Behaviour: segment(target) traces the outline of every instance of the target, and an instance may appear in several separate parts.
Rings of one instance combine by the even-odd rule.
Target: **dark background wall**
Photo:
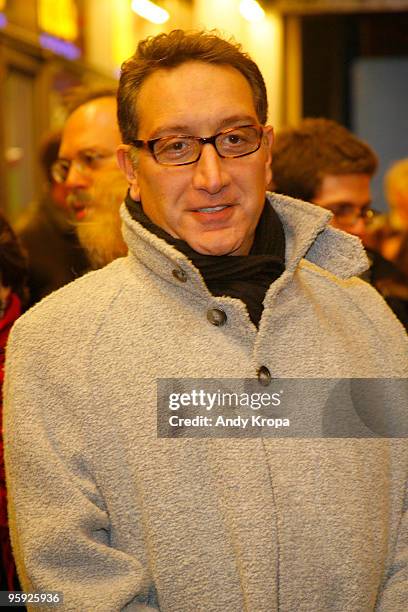
[[[375,148],[380,158],[380,170],[373,184],[374,207],[380,210],[386,210],[382,187],[382,176],[392,161],[408,156],[408,11],[403,12],[330,15],[308,15],[301,18],[302,36],[303,116],[322,116],[335,119],[352,130]]]

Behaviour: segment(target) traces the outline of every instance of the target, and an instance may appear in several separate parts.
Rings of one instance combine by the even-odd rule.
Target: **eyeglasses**
[[[51,166],[51,174],[56,183],[63,183],[67,180],[71,167],[75,166],[80,173],[87,174],[92,171],[100,168],[105,160],[113,157],[113,153],[103,153],[91,150],[80,151],[74,159],[70,160],[62,158],[57,159]]]
[[[372,209],[368,206],[361,208],[360,207],[345,203],[331,206],[326,208],[330,210],[338,221],[340,223],[345,226],[352,226],[356,224],[360,218],[367,222],[373,218],[374,214]]]
[[[185,135],[172,135],[145,141],[141,140],[132,140],[131,144],[138,148],[144,148],[148,150],[159,164],[173,166],[186,165],[194,163],[200,158],[203,145],[212,144],[221,158],[236,158],[245,156],[255,152],[260,148],[264,127],[255,125],[245,125],[227,129],[207,138]]]

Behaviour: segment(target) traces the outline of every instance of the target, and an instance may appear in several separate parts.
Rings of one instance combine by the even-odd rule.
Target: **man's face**
[[[93,219],[98,212],[98,203],[94,193],[95,185],[106,172],[116,171],[119,175],[119,170],[116,158],[116,150],[121,140],[116,117],[116,100],[112,97],[104,97],[90,101],[77,108],[69,117],[64,127],[59,157],[71,163],[68,175],[64,185],[68,193],[67,202],[78,221]],[[126,192],[126,183],[124,189],[124,196]]]
[[[350,174],[346,175],[328,175],[324,176],[320,188],[317,193],[312,202],[320,206],[333,212],[334,216],[331,222],[331,225],[363,239],[365,233],[367,222],[367,212],[370,208],[371,202],[370,184],[371,176],[364,174]]]
[[[260,149],[244,157],[229,159],[219,157],[212,143],[203,145],[200,159],[190,165],[178,166],[160,165],[146,149],[139,150],[137,165],[133,169],[125,157],[126,145],[119,152],[119,160],[131,184],[131,197],[142,203],[145,214],[157,225],[174,237],[183,240],[199,253],[214,255],[240,255],[248,253],[252,244],[255,230],[264,205],[266,185],[270,182],[270,153],[272,142],[272,128],[265,128]],[[225,129],[252,124],[259,124],[250,87],[245,78],[233,67],[213,65],[192,61],[170,70],[159,70],[148,77],[141,87],[137,103],[139,131],[135,138],[146,140],[173,135],[186,135],[209,137]]]

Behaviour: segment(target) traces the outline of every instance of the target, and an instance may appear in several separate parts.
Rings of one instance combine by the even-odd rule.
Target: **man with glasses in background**
[[[67,206],[66,199],[67,193],[64,184],[55,181],[52,175],[52,167],[57,158],[61,140],[61,131],[49,131],[42,137],[39,153],[39,159],[44,180],[42,192],[40,198],[29,206],[17,220],[14,229],[26,253],[28,262],[28,275],[29,305],[31,306],[47,295],[80,276],[89,269],[89,261],[86,253],[79,243]]]
[[[122,138],[117,157],[131,187],[121,211],[129,255],[75,282],[47,300],[15,326],[8,353],[6,430],[11,526],[18,567],[25,589],[61,591],[65,610],[193,612],[248,612],[358,610],[404,611],[408,605],[405,494],[407,447],[387,440],[233,438],[226,433],[223,440],[158,437],[158,379],[185,379],[252,380],[258,392],[272,390],[274,378],[407,377],[408,341],[399,323],[372,287],[354,277],[368,265],[359,241],[328,226],[329,214],[322,209],[287,197],[265,193],[271,178],[272,127],[267,125],[266,87],[258,67],[239,46],[212,33],[188,33],[178,30],[141,41],[134,55],[123,65],[118,95],[118,115]]]
[[[361,276],[379,291],[407,329],[408,325],[408,278],[391,263],[376,252],[366,246],[367,230],[370,220],[374,216],[371,207],[371,180],[377,169],[378,163],[377,156],[369,146],[335,121],[322,118],[306,118],[295,127],[284,129],[276,134],[273,151],[273,178],[271,186],[273,191],[316,204],[332,213],[331,225],[360,238],[365,246],[370,262],[370,267]]]
[[[119,207],[127,190],[127,182],[117,164],[116,150],[121,141],[117,120],[116,89],[99,89],[78,89],[71,94],[70,112],[63,129],[58,158],[52,166],[52,176],[57,183],[63,185],[67,193],[67,203],[71,210],[80,244],[87,252],[91,268],[100,268],[116,258],[126,254],[127,248],[123,240],[120,229]]]

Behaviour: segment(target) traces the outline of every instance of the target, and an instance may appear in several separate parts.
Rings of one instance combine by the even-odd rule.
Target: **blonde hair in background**
[[[394,163],[387,172],[384,179],[386,197],[391,208],[398,208],[403,198],[405,204],[408,208],[408,158],[405,158]]]

